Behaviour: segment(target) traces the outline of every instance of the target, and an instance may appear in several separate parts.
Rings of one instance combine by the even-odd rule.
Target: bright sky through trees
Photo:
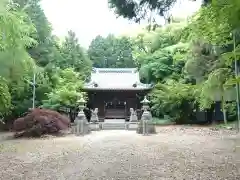
[[[81,44],[85,47],[87,47],[93,38],[98,35],[106,36],[108,33],[118,34],[137,28],[139,24],[134,24],[134,23],[122,18],[118,18],[113,14],[108,7],[108,0],[42,0],[42,6],[48,18],[54,29],[54,33],[60,37],[66,35],[68,30],[73,30],[77,35]],[[186,3],[184,1],[186,0],[180,0],[181,2],[174,8],[173,13],[179,16],[184,16],[195,11],[199,8],[201,0],[198,0],[198,2]]]

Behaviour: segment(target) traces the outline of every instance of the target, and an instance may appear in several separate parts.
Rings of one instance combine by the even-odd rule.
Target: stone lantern
[[[77,102],[77,103],[80,109],[81,107],[83,109],[85,105],[86,102],[84,98],[81,96],[81,97]]]
[[[145,96],[143,100],[142,99],[141,104],[143,104],[143,110],[146,111],[149,109],[149,105],[150,101],[148,100],[146,96]]]
[[[156,131],[154,123],[152,121],[152,115],[150,111],[149,110],[149,105],[150,101],[148,100],[146,96],[145,96],[143,101],[140,102],[143,104],[143,113],[140,121],[138,126],[137,133],[145,135],[152,134],[156,133]]]
[[[82,96],[77,102],[78,103],[79,111],[79,112],[74,122],[76,126],[76,134],[78,135],[83,134],[81,135],[88,134],[90,131],[89,124],[83,111],[86,102]]]
[[[77,121],[81,120],[85,118],[86,119],[84,112],[83,113],[84,106],[86,102],[83,98],[82,96],[77,102],[79,108],[79,112],[76,119],[74,120]]]

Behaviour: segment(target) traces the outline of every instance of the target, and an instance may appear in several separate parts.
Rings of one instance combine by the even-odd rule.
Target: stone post
[[[88,122],[83,111],[84,107],[85,101],[82,97],[78,102],[80,111],[79,112],[75,120],[74,121],[75,127],[76,129],[75,134],[79,136],[80,135],[84,135],[90,133],[89,123]]]

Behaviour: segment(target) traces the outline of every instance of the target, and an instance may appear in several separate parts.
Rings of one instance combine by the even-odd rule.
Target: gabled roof
[[[91,75],[91,79],[89,83],[84,84],[84,89],[89,90],[144,90],[151,89],[151,85],[149,84],[144,84],[140,82],[139,73],[136,68],[93,68]]]

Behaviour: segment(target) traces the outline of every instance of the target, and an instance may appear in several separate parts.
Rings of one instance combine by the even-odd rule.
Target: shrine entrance
[[[132,108],[135,110],[139,110],[141,109],[140,98],[138,98],[137,94],[141,94],[141,92],[137,91],[91,91],[93,92],[88,92],[88,104],[90,104],[91,109],[99,108],[98,109],[98,115],[100,120],[102,121],[105,119],[119,119],[129,120],[130,114],[130,108]]]
[[[126,101],[121,101],[119,100],[115,97],[112,101],[106,102],[105,103],[105,119],[125,119],[126,117],[127,110],[126,107]]]

